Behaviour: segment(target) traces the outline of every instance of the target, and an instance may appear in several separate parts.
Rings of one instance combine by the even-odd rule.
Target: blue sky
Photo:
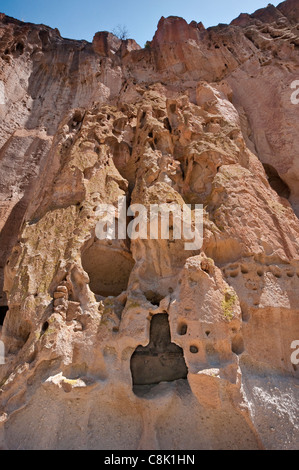
[[[61,35],[66,38],[91,40],[96,32],[105,30],[112,31],[119,25],[125,25],[129,32],[129,37],[133,38],[143,47],[146,41],[152,39],[161,16],[181,16],[189,22],[193,20],[202,21],[206,27],[216,25],[220,23],[228,23],[242,12],[252,13],[257,9],[267,6],[268,0],[149,0],[30,0],[0,0],[0,12],[21,20],[34,23],[42,23],[60,30]],[[276,7],[281,1],[273,2]]]

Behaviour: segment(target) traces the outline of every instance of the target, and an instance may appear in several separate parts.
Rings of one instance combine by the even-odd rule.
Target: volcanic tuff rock
[[[287,0],[276,8],[271,5],[250,15],[244,13],[230,24],[207,29],[202,24],[175,17],[161,18],[154,39],[142,50],[133,40],[122,41],[108,32],[96,33],[93,43],[64,39],[57,30],[0,16],[0,168],[0,313],[3,320],[0,337],[5,346],[5,364],[0,366],[0,449],[292,449],[298,447],[298,370],[291,360],[291,343],[299,338],[299,222],[298,105],[291,103],[292,82],[298,80],[299,1]],[[153,203],[204,204],[204,237],[202,249],[191,252],[184,249],[184,240],[98,240],[95,231],[99,203],[117,204],[119,196],[126,196],[128,203]]]

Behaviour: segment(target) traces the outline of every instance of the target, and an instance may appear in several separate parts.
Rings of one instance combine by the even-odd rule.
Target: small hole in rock
[[[190,347],[190,351],[193,355],[194,354],[198,353],[198,349],[197,346],[193,345],[191,346]]]
[[[241,335],[236,335],[232,340],[232,352],[238,355],[242,354],[244,351],[244,344],[243,339]]]
[[[161,301],[164,297],[158,293],[155,292],[150,290],[151,291],[146,291],[144,295],[145,295],[146,298],[152,305],[159,306]]]
[[[47,320],[43,325],[42,328],[42,332],[46,332],[49,327],[49,324]]]
[[[144,121],[146,117],[146,112],[143,112],[140,120],[140,127],[142,127],[144,123]]]
[[[188,327],[186,323],[183,323],[179,325],[178,329],[178,333],[181,337],[182,336],[186,335]]]
[[[23,54],[24,50],[24,45],[22,43],[18,43],[16,46],[16,51],[21,55]]]
[[[229,273],[230,277],[235,278],[238,276],[239,272],[238,270],[233,270],[235,271],[232,271]]]
[[[0,325],[2,326],[4,324],[4,320],[9,309],[8,306],[0,306]]]
[[[211,332],[208,330],[205,332],[205,334],[208,338]]]
[[[172,129],[168,118],[166,117],[163,122],[164,123],[164,127],[170,132],[172,132]]]

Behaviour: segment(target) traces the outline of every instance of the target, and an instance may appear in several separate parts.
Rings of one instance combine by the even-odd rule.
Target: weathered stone
[[[66,298],[66,294],[62,292],[55,292],[54,295],[54,299],[64,299]]]
[[[152,41],[143,50],[131,39],[123,41],[107,31],[95,34],[93,42],[64,40],[56,29],[21,22],[0,14],[0,96],[5,95],[0,105],[0,315],[0,339],[5,346],[6,362],[0,366],[0,449],[125,449],[294,449],[298,447],[298,366],[291,361],[292,342],[299,339],[298,313],[299,277],[298,105],[291,103],[292,82],[298,79],[298,1],[288,0],[276,8],[271,5],[252,14],[242,14],[230,24],[207,29],[200,23],[176,17],[162,18]],[[142,204],[149,210],[151,204],[204,205],[203,245],[199,250],[186,251],[184,239],[97,240],[96,231],[99,204],[118,205],[118,198],[125,196],[129,204]]]

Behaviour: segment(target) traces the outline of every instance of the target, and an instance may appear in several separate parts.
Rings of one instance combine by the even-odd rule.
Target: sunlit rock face
[[[5,364],[0,365],[0,449],[294,449],[298,447],[298,372],[292,343],[299,339],[299,159],[298,109],[293,81],[298,80],[299,14],[298,1],[288,0],[276,8],[271,5],[250,15],[243,14],[230,24],[207,29],[201,24],[175,17],[161,18],[153,39],[143,50],[132,40],[123,41],[107,32],[96,33],[93,43],[63,39],[57,30],[22,22],[0,15],[0,344],[5,350]],[[125,197],[128,204],[143,204],[148,211],[152,204],[204,205],[203,244],[199,249],[187,250],[183,239],[97,239],[98,206],[105,203],[117,208],[119,199]]]

